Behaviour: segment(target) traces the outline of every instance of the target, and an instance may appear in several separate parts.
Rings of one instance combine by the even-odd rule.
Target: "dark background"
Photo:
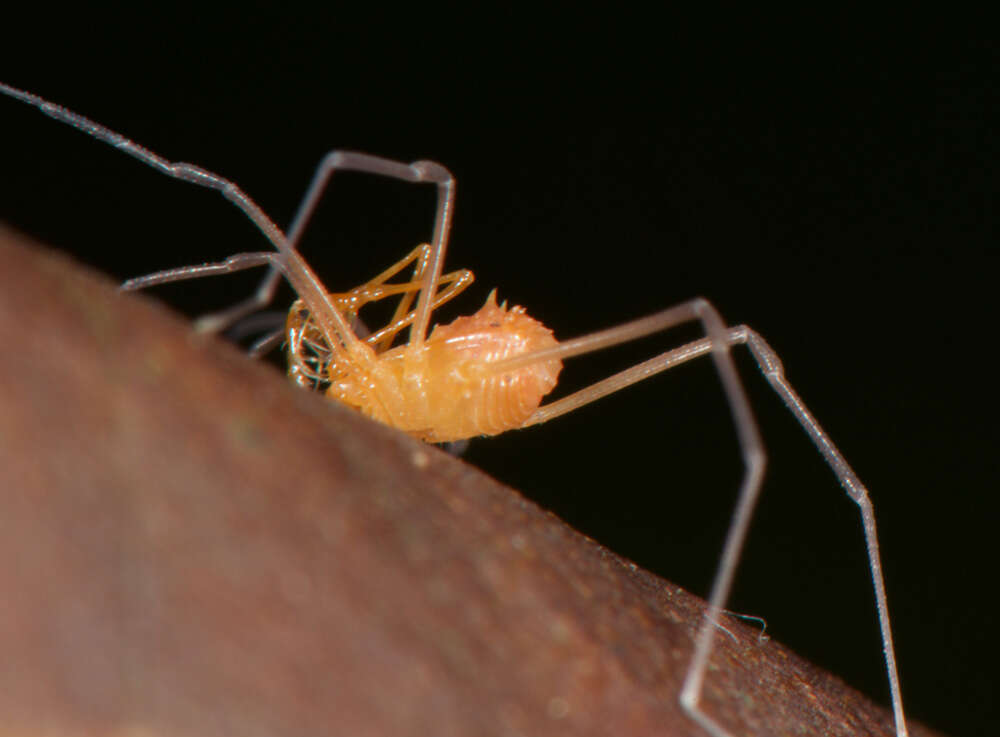
[[[332,146],[403,159],[434,158],[452,169],[460,183],[448,265],[473,269],[479,279],[458,307],[472,313],[493,286],[565,337],[609,326],[700,294],[712,300],[729,321],[751,324],[780,352],[792,382],[870,488],[878,516],[905,701],[909,714],[955,735],[982,735],[995,720],[997,646],[993,633],[998,474],[993,253],[997,237],[996,49],[975,39],[975,24],[951,27],[938,19],[836,24],[830,17],[776,25],[760,18],[667,21],[633,14],[548,18],[497,11],[490,17],[347,18],[307,9],[269,12],[244,3],[228,12],[201,10],[168,18],[92,13],[24,22],[4,51],[3,79],[84,113],[168,157],[197,163],[234,179],[281,225],[288,222],[317,161]],[[544,427],[473,442],[465,457],[615,551],[701,595],[708,589],[741,471],[733,431],[709,361],[669,373]],[[264,247],[262,238],[218,195],[173,182],[16,102],[1,99],[2,218],[118,279]],[[767,617],[771,634],[876,698],[888,700],[857,512],[742,351],[739,361],[770,452],[771,465],[732,609]],[[332,290],[360,284],[430,235],[433,191],[351,175],[338,180],[307,235],[302,251]],[[190,315],[228,304],[252,290],[254,277],[199,281],[157,291],[158,296]],[[612,354],[574,360],[564,373],[567,386],[579,386],[696,334],[682,331]],[[31,336],[3,336],[6,351]]]

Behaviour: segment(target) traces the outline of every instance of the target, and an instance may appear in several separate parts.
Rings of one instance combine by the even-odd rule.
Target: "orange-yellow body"
[[[380,351],[370,341],[357,343],[344,358],[335,358],[327,348],[322,359],[303,360],[302,349],[307,348],[314,353],[324,350],[316,330],[305,326],[309,318],[299,303],[291,310],[289,324],[290,373],[302,384],[302,368],[307,364],[312,367],[306,374],[313,383],[328,384],[325,394],[359,410],[363,414],[429,442],[446,442],[482,435],[492,435],[522,426],[539,406],[543,397],[555,387],[562,364],[558,359],[542,361],[501,373],[490,368],[499,361],[558,345],[550,329],[526,314],[523,307],[498,305],[492,292],[483,307],[473,315],[460,317],[449,324],[435,327],[421,347],[406,344]]]

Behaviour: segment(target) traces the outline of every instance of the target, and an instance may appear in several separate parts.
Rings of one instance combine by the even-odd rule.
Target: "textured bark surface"
[[[616,557],[498,483],[458,460],[289,385],[282,376],[214,340],[191,334],[189,327],[149,301],[115,293],[113,285],[45,251],[25,248],[4,230],[0,247],[0,662],[0,735],[342,735],[384,737],[412,735],[700,735],[675,701],[704,607],[702,601]],[[892,735],[891,717],[831,676],[811,667],[775,642],[758,643],[755,631],[727,622],[731,635],[721,634],[707,683],[705,708],[739,735]],[[914,725],[913,735],[933,734]]]

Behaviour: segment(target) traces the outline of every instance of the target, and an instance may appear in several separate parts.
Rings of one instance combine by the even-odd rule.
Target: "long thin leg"
[[[430,257],[423,275],[425,285],[417,299],[416,316],[411,329],[410,345],[419,345],[424,342],[430,317],[433,287],[438,282],[442,269],[454,203],[455,180],[449,171],[441,165],[430,161],[418,161],[409,164],[357,152],[333,151],[325,156],[318,167],[289,229],[289,243],[294,247],[335,170],[350,170],[374,174],[416,183],[433,183],[437,186],[438,196]]]
[[[160,271],[126,280],[118,287],[123,291],[135,291],[163,284],[231,273],[264,265],[276,265],[280,255],[274,252],[251,252],[233,255],[220,262],[215,262],[179,267]]]
[[[36,107],[43,113],[118,149],[168,176],[218,191],[252,220],[282,256],[282,260],[272,262],[272,268],[252,297],[222,312],[205,316],[201,322],[202,328],[214,331],[223,329],[244,315],[270,302],[281,271],[290,279],[302,298],[306,298],[306,291],[315,303],[313,309],[332,308],[322,297],[319,283],[294,251],[302,232],[333,172],[338,169],[365,172],[413,182],[429,182],[437,185],[438,196],[431,255],[425,279],[426,287],[418,298],[417,313],[411,333],[412,342],[423,343],[429,321],[431,298],[429,287],[435,284],[440,274],[449,231],[454,198],[454,179],[446,168],[434,162],[420,161],[407,164],[357,152],[331,151],[322,160],[286,236],[251,198],[232,182],[219,175],[189,163],[169,161],[120,134],[75,112],[28,92],[0,83],[0,93]],[[348,326],[339,315],[330,315],[322,320],[347,343],[351,342]],[[209,272],[189,272],[194,276],[206,276]],[[144,285],[160,283],[150,279]]]
[[[347,345],[355,338],[351,328],[326,295],[320,284],[306,264],[293,253],[291,266],[278,252],[253,252],[232,255],[223,261],[174,268],[127,280],[119,287],[124,291],[133,291],[167,283],[231,273],[268,264],[275,273],[283,273],[296,288],[306,301],[312,304],[314,310],[326,316],[326,328],[329,336],[340,336],[342,344]],[[225,327],[230,323],[218,324],[221,312],[198,318],[193,325],[198,332],[214,332]],[[272,341],[266,337],[261,345],[267,345]],[[229,315],[234,309],[230,308],[224,314]],[[259,350],[255,344],[252,353]],[[321,305],[327,309],[319,309]]]
[[[811,439],[851,499],[858,505],[864,531],[889,683],[897,737],[908,736],[903,707],[873,508],[867,490],[843,456],[787,380],[779,357],[760,335],[745,325],[727,329],[724,340],[730,345],[746,345],[767,380]],[[708,616],[697,637],[696,647],[681,694],[681,704],[715,737],[731,737],[728,732],[699,710],[699,700],[719,614],[728,596],[729,581],[738,561],[730,553],[738,554],[749,513],[746,507],[754,502],[745,498],[746,488],[744,484],[712,590]],[[648,360],[541,408],[526,422],[526,426],[547,421],[673,367],[713,352],[713,339],[709,337],[689,343]],[[649,317],[563,343],[559,347],[517,358],[517,366],[557,357],[566,357],[614,345],[654,331],[658,322],[666,329],[672,310],[668,310]]]
[[[320,282],[296,252],[283,233],[253,200],[231,181],[193,164],[169,161],[120,134],[85,117],[33,94],[0,83],[0,92],[37,108],[46,115],[77,129],[125,153],[168,176],[218,191],[245,214],[273,245],[277,253],[271,265],[285,275],[301,297],[309,303],[329,336],[337,336],[342,344],[346,347],[358,342],[351,332],[347,323],[326,298]],[[337,351],[347,349],[336,345]],[[203,275],[210,272],[198,272]]]
[[[416,183],[429,182],[438,186],[438,198],[430,257],[424,272],[427,288],[422,291],[417,303],[417,317],[411,330],[411,342],[423,343],[430,316],[430,298],[423,296],[440,275],[449,232],[454,199],[454,179],[446,168],[434,162],[419,161],[408,164],[363,153],[335,150],[326,154],[320,163],[291,223],[287,238],[288,249],[295,250],[305,228],[335,171],[358,171]],[[213,332],[223,329],[239,318],[267,304],[272,300],[280,274],[272,269],[264,278],[251,297],[225,310],[201,317],[198,322],[199,329]],[[147,285],[158,283],[150,280]]]
[[[700,354],[711,353],[733,416],[745,469],[736,506],[729,527],[720,562],[710,594],[707,616],[698,634],[694,652],[680,697],[680,703],[690,716],[714,737],[733,736],[698,707],[709,656],[731,586],[762,481],[766,459],[756,423],[741,384],[729,351],[731,336],[715,309],[705,299],[696,299],[623,325],[564,342],[555,347],[496,363],[492,369],[497,373],[551,358],[566,358],[619,344],[693,320],[700,320],[708,337],[698,342]],[[684,354],[681,349],[659,357],[669,357],[669,365],[680,363]],[[595,400],[599,392],[590,398],[583,389],[584,399],[573,407]],[[630,377],[632,384],[644,377],[641,371]],[[603,393],[610,391],[607,382],[601,382]],[[541,420],[531,417],[526,424],[535,424]]]
[[[28,92],[0,83],[0,92],[37,108],[43,113],[59,121],[77,129],[125,153],[168,176],[218,191],[249,217],[280,253],[285,254],[288,248],[285,236],[273,222],[242,190],[229,180],[192,164],[181,162],[172,162],[158,155],[120,134],[83,116]]]
[[[907,737],[908,733],[902,702],[901,690],[892,635],[873,506],[866,488],[835,445],[787,380],[779,357],[760,335],[746,326],[736,327],[769,383],[802,426],[835,474],[848,495],[858,506],[862,521],[876,602],[890,691],[897,737]]]
[[[419,161],[408,164],[363,153],[335,150],[326,154],[318,167],[289,228],[288,239],[291,248],[295,249],[303,232],[331,178],[336,170],[370,173],[415,183],[429,182],[438,185],[438,195],[430,258],[425,269],[427,286],[434,284],[442,269],[453,207],[455,182],[449,171],[437,162]],[[280,274],[272,269],[264,278],[252,296],[222,311],[204,316],[198,322],[202,330],[218,331],[245,315],[269,303],[273,298]],[[429,321],[430,309],[429,302],[421,297],[418,301],[417,318],[411,331],[411,341],[423,342]]]

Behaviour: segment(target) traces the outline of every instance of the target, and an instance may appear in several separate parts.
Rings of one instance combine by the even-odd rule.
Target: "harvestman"
[[[893,647],[873,510],[864,486],[786,380],[780,359],[758,334],[746,326],[727,327],[711,304],[699,298],[607,330],[560,342],[520,308],[498,307],[492,294],[480,312],[427,332],[432,311],[462,290],[473,278],[469,271],[441,275],[454,201],[455,181],[447,169],[434,162],[420,161],[408,164],[359,153],[334,151],[323,158],[286,236],[255,203],[232,182],[192,164],[168,161],[101,125],[32,94],[0,84],[0,91],[119,149],[171,177],[217,190],[251,219],[276,249],[272,252],[239,253],[221,262],[168,270],[126,281],[121,287],[127,290],[265,265],[270,269],[253,297],[201,321],[202,329],[217,331],[270,301],[282,274],[300,296],[289,315],[284,337],[289,346],[290,374],[299,384],[328,385],[327,393],[354,405],[365,413],[425,440],[441,442],[541,423],[684,362],[708,354],[712,356],[733,415],[746,471],[710,596],[707,616],[697,635],[694,653],[679,697],[684,710],[714,737],[733,737],[698,707],[708,661],[762,479],[766,459],[757,426],[728,351],[731,345],[746,345],[770,383],[811,439],[861,512],[891,692],[897,737],[907,736]],[[303,230],[335,170],[352,170],[436,186],[438,197],[432,244],[422,246],[368,283],[345,294],[329,294],[295,249]],[[554,386],[563,359],[616,345],[696,319],[708,336],[666,352],[557,401],[540,407],[542,397]],[[363,304],[392,296],[402,297],[389,325],[363,339],[350,327]],[[388,280],[413,263],[411,281],[391,284]],[[408,343],[391,348],[399,332],[409,327]],[[434,402],[435,394],[453,401]],[[376,384],[380,391],[364,393]]]

